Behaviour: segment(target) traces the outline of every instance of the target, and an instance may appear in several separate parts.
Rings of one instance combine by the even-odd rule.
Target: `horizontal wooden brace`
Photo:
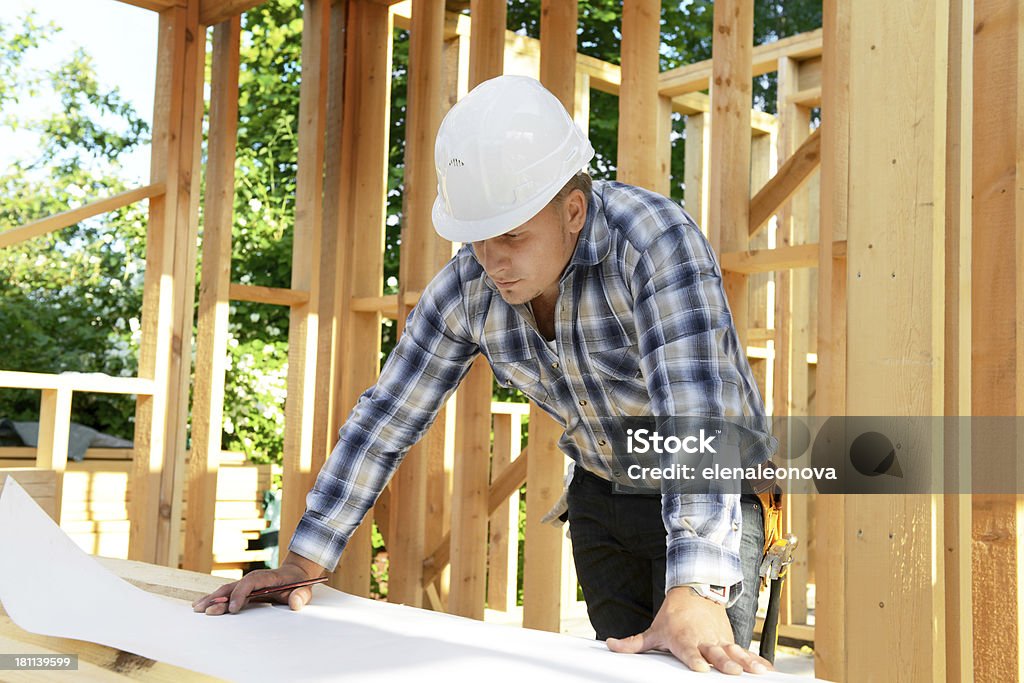
[[[790,103],[799,106],[811,108],[821,107],[821,86],[813,87],[798,91],[790,95],[787,99]]]
[[[354,312],[379,313],[385,317],[395,319],[398,315],[398,294],[371,297],[353,297],[351,301],[351,310]],[[404,301],[407,307],[414,307],[418,302],[421,292],[406,291]]]
[[[138,395],[149,396],[154,394],[154,384],[151,379],[132,377],[122,377],[112,376],[101,373],[67,373],[57,374],[11,371],[0,371],[0,387],[42,390],[57,390],[62,389],[81,392]]]
[[[289,306],[299,305],[307,303],[309,299],[309,293],[305,291],[271,287],[231,283],[229,287],[229,298],[233,300],[276,305]]]
[[[526,482],[528,451],[528,447],[501,472],[490,486],[488,496],[488,515],[493,514],[495,510]],[[450,562],[451,542],[450,532],[442,538],[437,547],[423,562],[423,586],[429,586]]]
[[[206,26],[211,26],[227,20],[265,2],[267,0],[199,0],[199,24]]]
[[[174,7],[183,7],[187,4],[186,0],[117,0],[120,2],[153,11],[162,11]]]
[[[746,274],[751,274],[818,266],[819,258],[819,245],[815,243],[776,248],[724,253],[720,255],[720,263],[723,271]],[[846,253],[846,240],[833,242],[833,258],[844,258]]]
[[[820,165],[821,159],[821,133],[818,127],[783,164],[776,173],[758,192],[750,202],[749,223],[749,235],[754,236],[769,220],[802,186]]]
[[[95,201],[83,206],[56,214],[0,233],[0,249],[36,237],[68,227],[91,217],[116,210],[139,201],[164,194],[166,186],[162,183],[154,183]]]
[[[779,57],[790,57],[797,59],[819,56],[822,52],[822,29],[799,34],[770,43],[753,47],[753,76],[759,76],[777,70]],[[673,97],[686,93],[708,89],[710,84],[712,68],[710,59],[662,72],[659,77],[659,95]]]

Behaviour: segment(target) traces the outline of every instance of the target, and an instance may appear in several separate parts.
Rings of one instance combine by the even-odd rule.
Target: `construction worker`
[[[240,611],[252,590],[318,576],[334,569],[347,542],[411,446],[423,435],[479,354],[486,356],[500,384],[520,390],[566,428],[559,445],[576,465],[567,496],[569,529],[578,576],[596,633],[615,652],[670,651],[694,671],[767,672],[771,664],[747,650],[754,625],[760,557],[764,540],[760,504],[752,495],[692,494],[618,495],[611,481],[615,465],[608,421],[626,415],[749,416],[763,426],[764,458],[773,443],[765,425],[762,401],[734,329],[715,256],[695,223],[676,203],[647,190],[611,182],[594,182],[582,171],[595,152],[558,100],[533,78],[503,76],[482,83],[452,108],[439,128],[434,156],[439,184],[432,220],[440,236],[465,244],[425,289],[375,386],[364,393],[339,433],[339,440],[313,487],[282,567],[252,573],[195,602],[194,609],[211,614]],[[310,588],[299,588],[275,597],[297,610],[311,599]],[[229,595],[228,604],[211,601]]]

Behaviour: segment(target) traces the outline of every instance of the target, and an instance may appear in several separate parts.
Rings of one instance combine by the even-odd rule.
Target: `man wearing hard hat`
[[[518,389],[559,421],[566,431],[558,444],[576,466],[567,493],[567,515],[577,571],[594,629],[614,652],[670,651],[692,669],[761,673],[771,665],[748,651],[757,600],[757,571],[764,540],[760,505],[753,496],[734,494],[619,495],[611,480],[618,474],[608,420],[624,416],[656,415],[748,416],[764,425],[764,406],[734,328],[715,256],[696,224],[676,203],[652,192],[618,183],[594,182],[582,171],[595,152],[558,100],[534,79],[504,75],[481,84],[450,110],[438,132],[434,157],[439,183],[432,219],[440,236],[465,244],[425,289],[376,385],[365,392],[340,431],[339,440],[307,498],[307,506],[281,568],[251,573],[196,602],[195,609],[212,614],[240,611],[252,590],[313,577],[334,569],[347,542],[411,446],[423,435],[480,353],[487,358],[499,383]],[[312,597],[309,588],[299,588],[279,597],[297,610]],[[773,443],[765,426],[761,436],[767,450]],[[218,596],[230,596],[229,604],[210,604]]]

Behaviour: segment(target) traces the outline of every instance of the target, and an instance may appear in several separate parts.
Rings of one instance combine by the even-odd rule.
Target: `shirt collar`
[[[573,266],[577,265],[592,266],[601,262],[608,255],[610,248],[609,230],[603,206],[603,202],[596,187],[589,201],[585,225],[580,234],[577,245],[569,265]]]

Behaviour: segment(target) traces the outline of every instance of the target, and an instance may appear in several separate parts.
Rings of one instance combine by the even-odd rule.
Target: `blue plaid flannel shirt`
[[[612,464],[608,419],[647,415],[745,416],[761,426],[762,461],[769,458],[776,442],[768,433],[762,400],[735,331],[716,258],[698,227],[677,203],[649,191],[616,182],[597,182],[575,253],[562,276],[556,318],[557,354],[537,332],[529,306],[506,304],[466,244],[426,287],[376,384],[363,394],[339,433],[339,440],[307,497],[307,508],[290,543],[290,550],[333,570],[348,540],[413,443],[424,434],[479,352],[485,354],[499,383],[519,389],[565,427],[559,446],[579,466],[611,480]],[[663,519],[667,533],[667,588],[694,582],[733,586],[732,601],[740,594],[742,575],[739,556],[741,513],[738,494],[664,494]]]

